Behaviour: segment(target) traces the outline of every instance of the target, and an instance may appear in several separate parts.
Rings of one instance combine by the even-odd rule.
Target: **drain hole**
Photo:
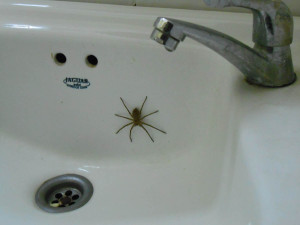
[[[86,58],[86,62],[88,66],[93,67],[94,67],[98,64],[98,60],[96,56],[92,55],[88,55]]]
[[[68,197],[64,197],[60,199],[61,204],[66,205],[72,202],[72,199]]]
[[[71,196],[72,195],[72,191],[70,190],[69,190],[65,192],[66,197],[67,196]]]
[[[55,195],[55,198],[59,199],[63,196],[61,195],[63,194],[59,193]]]
[[[70,175],[64,175],[52,178],[41,185],[36,194],[35,198],[36,202],[40,208],[48,212],[55,213],[71,211],[81,207],[89,201],[93,193],[93,187],[91,183],[85,178],[81,176],[72,174]]]
[[[72,200],[77,200],[79,197],[79,195],[74,195],[73,197],[72,195]]]
[[[55,55],[54,59],[56,63],[60,65],[66,63],[67,60],[65,55],[62,53],[59,53],[55,54]]]

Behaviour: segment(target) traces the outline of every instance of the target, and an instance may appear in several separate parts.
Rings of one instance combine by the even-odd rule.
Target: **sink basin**
[[[278,89],[261,88],[247,84],[238,69],[209,49],[188,39],[173,53],[169,53],[149,38],[153,23],[157,16],[172,17],[207,26],[229,34],[251,46],[252,18],[251,14],[244,14],[134,7],[62,2],[21,0],[16,3],[5,0],[0,2],[0,74],[1,78],[0,87],[0,175],[1,181],[0,196],[3,200],[0,209],[0,224],[54,224],[161,225],[200,225],[266,225],[299,224],[300,192],[300,102],[300,83],[296,82],[289,87]],[[69,173],[77,174],[88,178],[94,186],[94,193],[89,202],[79,209],[67,213],[53,214],[42,211],[36,204],[34,198],[36,191],[43,182],[53,177]],[[144,121],[168,133],[164,134],[147,126],[148,133],[154,138],[153,143],[146,132],[138,126],[132,130],[132,143],[129,138],[130,126],[117,133],[115,132],[129,121],[114,114],[130,117],[119,97],[123,98],[130,111],[141,106],[146,96],[148,97],[143,109],[144,115],[159,109],[159,113],[146,117]],[[295,70],[300,76],[300,19],[295,17],[294,42],[292,48]],[[89,54],[97,58],[98,64],[94,67],[86,61]],[[63,53],[66,63],[60,63],[56,53]]]

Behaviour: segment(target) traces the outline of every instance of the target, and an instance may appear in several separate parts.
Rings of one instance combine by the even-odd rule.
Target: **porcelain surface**
[[[300,191],[300,85],[299,81],[288,87],[279,89],[261,88],[247,84],[240,73],[235,67],[211,50],[188,39],[173,53],[169,53],[149,38],[154,20],[159,16],[168,16],[204,25],[228,34],[252,46],[252,16],[247,14],[211,12],[62,2],[21,0],[17,2],[2,0],[0,4],[0,165],[0,196],[3,201],[0,207],[0,224],[46,225],[51,224],[154,225],[268,225],[299,225]],[[72,212],[51,215],[39,209],[34,200],[35,193],[44,180],[67,173],[83,175],[91,181],[94,187],[94,193],[91,199],[84,207]],[[129,127],[118,134],[114,133],[128,121],[113,114],[128,115],[119,97],[124,99],[130,110],[141,105],[148,95],[143,111],[149,113],[155,110],[160,111],[144,120],[168,133],[164,134],[147,127],[155,142],[153,143],[141,128],[133,128],[133,143],[129,139]],[[300,77],[300,19],[295,17],[294,41],[291,47],[296,71]],[[67,59],[63,66],[54,62],[54,55],[59,52],[64,53]],[[86,56],[91,54],[98,58],[98,65],[92,68],[86,64]],[[80,81],[65,78],[80,78]]]

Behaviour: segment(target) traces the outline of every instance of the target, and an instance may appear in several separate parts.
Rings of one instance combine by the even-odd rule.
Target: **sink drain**
[[[44,182],[39,188],[35,196],[35,200],[38,206],[45,211],[52,213],[58,213],[71,211],[81,207],[89,201],[93,193],[93,187],[90,181],[84,177],[79,175],[73,174],[67,174],[65,175],[58,176]]]

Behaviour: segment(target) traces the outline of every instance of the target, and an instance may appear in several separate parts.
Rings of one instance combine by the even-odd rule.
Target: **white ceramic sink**
[[[157,16],[168,16],[204,25],[231,35],[240,40],[251,45],[252,25],[252,15],[242,14],[102,5],[45,1],[17,1],[1,0],[0,7],[0,170],[1,187],[0,224],[46,225],[50,224],[159,225],[298,225],[300,220],[300,82],[282,89],[268,89],[248,85],[238,70],[224,59],[209,49],[188,39],[178,47],[176,52],[170,53],[149,38],[153,23]],[[83,175],[91,181],[94,187],[94,193],[90,201],[80,209],[68,213],[52,214],[42,211],[35,203],[34,197],[38,188],[46,179],[67,173]],[[127,123],[126,119],[118,118],[114,114],[129,116],[119,98],[124,99],[130,110],[141,105],[147,95],[148,99],[143,110],[146,114],[158,109],[158,113],[144,120],[168,133],[164,134],[147,127],[155,142],[153,143],[141,128],[135,128],[132,133],[133,143],[129,139],[129,126],[116,135],[115,131]],[[292,48],[295,70],[300,77],[300,18],[294,18],[295,24],[294,42]],[[82,90],[70,87],[63,81],[67,78],[87,79],[90,85]],[[64,53],[68,61],[63,65],[57,65],[52,58],[59,52]],[[90,54],[97,56],[99,63],[93,68],[88,66],[84,59]],[[87,86],[83,80],[82,87]]]

